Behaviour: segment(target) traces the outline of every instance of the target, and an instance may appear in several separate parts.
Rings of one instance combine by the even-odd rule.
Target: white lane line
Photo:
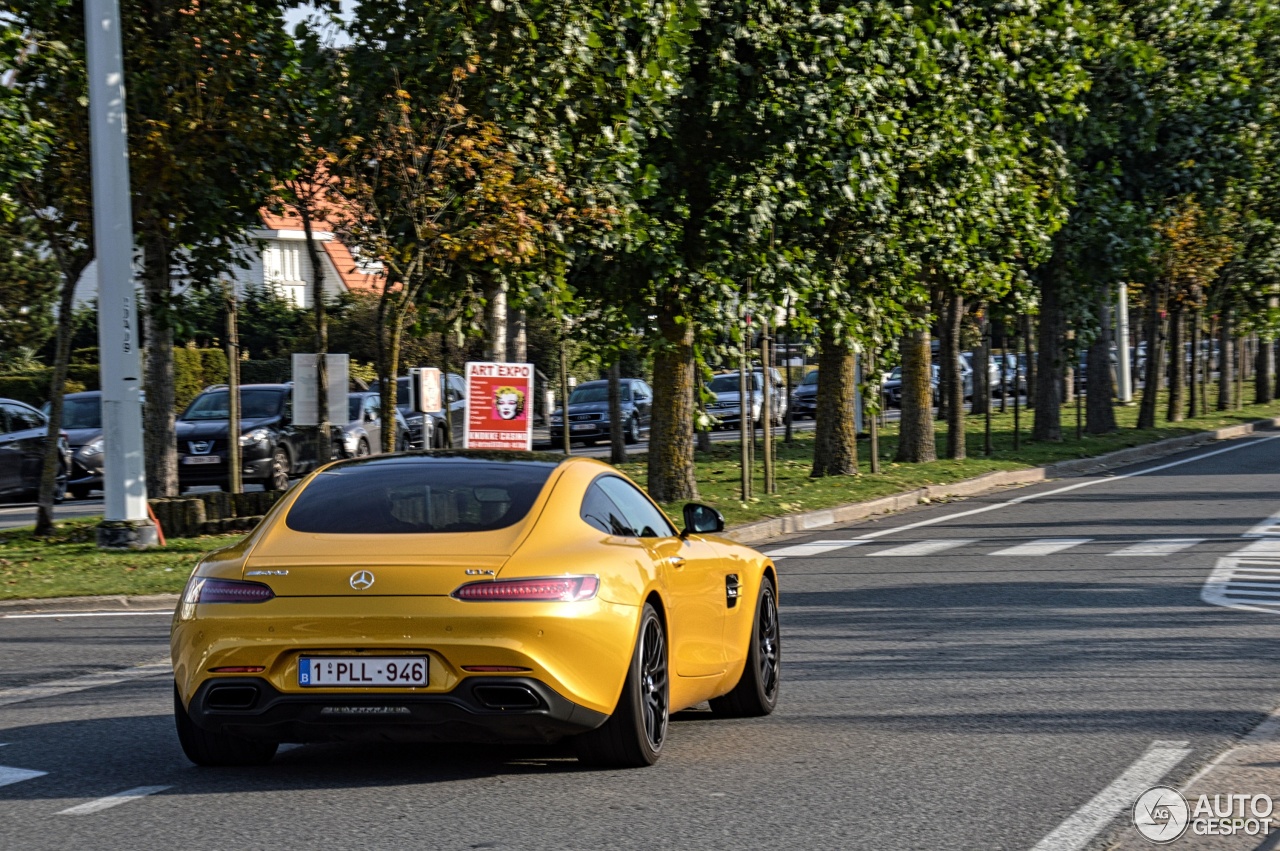
[[[1049,555],[1090,542],[1091,538],[1046,538],[1020,544],[991,553],[994,556],[1017,556],[1024,557]]]
[[[860,539],[869,540],[906,531],[1005,508],[1031,501],[1101,484],[1154,473],[1229,452],[1251,447],[1273,440],[1280,439],[1280,434],[1253,440],[1248,440],[1188,458],[1129,473],[1087,480],[1044,492],[1024,495],[1004,502],[987,505],[972,509],[864,534]]]
[[[1139,795],[1154,784],[1191,753],[1188,741],[1154,741],[1142,757],[1137,760],[1118,778],[1060,824],[1057,828],[1038,843],[1031,851],[1076,851],[1085,847],[1116,817],[1131,807]]]
[[[842,540],[822,540],[789,546],[762,553],[768,557],[811,556],[859,545],[866,542],[858,539],[844,539]]]
[[[168,660],[159,660],[127,669],[91,674],[64,680],[57,680],[35,685],[11,688],[0,690],[0,707],[27,701],[66,694],[103,686],[108,686],[148,677],[172,673],[172,666]]]
[[[928,555],[941,552],[971,543],[976,543],[978,539],[935,539],[911,543],[872,553],[871,556],[880,556],[903,557]]]
[[[1191,547],[1203,542],[1204,538],[1173,538],[1161,540],[1154,540],[1138,543],[1110,553],[1113,556],[1159,556],[1172,554]]]
[[[0,786],[16,783],[46,775],[47,772],[3,766],[0,766]]]
[[[0,615],[0,619],[81,618],[92,617],[139,616],[156,616],[173,617],[173,609],[164,610],[129,611],[95,612],[79,612],[16,614]]]
[[[145,786],[119,792],[109,796],[68,808],[58,812],[59,815],[84,815],[94,813],[149,796],[173,788],[167,786]]]

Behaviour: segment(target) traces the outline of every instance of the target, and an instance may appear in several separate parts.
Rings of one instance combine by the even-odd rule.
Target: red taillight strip
[[[456,589],[451,596],[459,600],[474,601],[576,602],[593,598],[598,591],[599,581],[597,575],[545,577],[484,581],[465,584]]]
[[[265,670],[264,666],[223,666],[209,669],[211,673],[258,673]]]
[[[262,583],[210,578],[195,579],[187,592],[184,602],[205,604],[214,603],[254,603],[263,602],[273,599],[275,595],[270,587]]]

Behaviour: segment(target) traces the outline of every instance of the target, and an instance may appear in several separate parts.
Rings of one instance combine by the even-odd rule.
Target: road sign
[[[436,413],[442,411],[441,392],[441,371],[436,368],[410,368],[409,373],[410,401],[410,409],[419,413]]]
[[[319,426],[316,385],[318,358],[316,354],[296,354],[292,354],[293,401],[293,421],[296,426]],[[328,419],[330,423],[344,425],[349,422],[348,413],[349,360],[348,354],[327,354],[326,358],[328,385],[327,391]]]
[[[464,444],[467,448],[529,451],[532,447],[532,406],[534,387],[534,365],[527,364],[469,362],[466,369],[467,391],[467,411]]]

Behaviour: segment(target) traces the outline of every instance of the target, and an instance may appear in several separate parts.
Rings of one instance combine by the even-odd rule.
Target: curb
[[[728,529],[723,536],[738,543],[750,544],[784,535],[804,532],[831,525],[859,520],[870,516],[895,512],[937,499],[972,496],[1001,487],[1020,487],[1052,479],[1083,475],[1162,457],[1219,440],[1229,440],[1280,427],[1280,418],[1271,418],[1173,438],[1119,450],[1090,458],[1077,459],[1021,470],[997,471],[948,484],[930,486],[867,501],[758,521]]]
[[[722,537],[746,544],[899,511],[939,499],[973,496],[1003,487],[1020,487],[1056,478],[1077,476],[1165,456],[1219,440],[1237,439],[1259,431],[1280,428],[1280,416],[1169,439],[1116,451],[1098,456],[1020,470],[997,471],[943,485],[933,485],[875,499],[749,523],[726,530]],[[112,595],[0,601],[0,615],[60,610],[68,612],[114,610],[131,610],[175,608],[180,594],[160,594],[141,596]]]
[[[15,614],[39,613],[54,610],[69,612],[147,610],[171,610],[176,607],[180,594],[157,594],[133,596],[120,595],[102,596],[86,596],[0,601],[0,617]]]

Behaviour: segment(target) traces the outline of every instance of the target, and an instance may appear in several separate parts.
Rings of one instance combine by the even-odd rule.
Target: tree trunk
[[[855,356],[852,345],[837,342],[834,330],[824,328],[821,333],[816,414],[814,460],[811,477],[858,475],[858,465],[856,437],[856,425],[854,421],[854,395],[856,391]]]
[[[1059,442],[1063,439],[1061,428],[1061,390],[1064,376],[1063,363],[1063,318],[1059,289],[1061,282],[1056,271],[1048,270],[1042,279],[1038,342],[1037,376],[1034,396],[1035,410],[1032,439],[1039,441]]]
[[[507,306],[507,280],[498,274],[490,283],[485,292],[486,304],[486,344],[485,357],[492,362],[507,362],[508,317]]]
[[[380,400],[383,410],[390,412],[396,407],[398,392],[397,377],[405,313],[410,303],[407,284],[389,278],[383,281],[383,290],[378,303],[377,344],[378,361],[377,365],[380,391]],[[396,420],[393,415],[381,417],[380,439],[383,447],[394,446]]]
[[[698,499],[693,463],[693,420],[692,385],[695,377],[693,367],[693,324],[678,301],[678,293],[672,293],[660,307],[657,324],[662,338],[654,360],[654,391],[648,459],[648,491],[657,502],[668,503]]]
[[[1165,337],[1161,315],[1163,302],[1163,284],[1156,284],[1149,288],[1149,301],[1145,326],[1145,334],[1147,349],[1147,356],[1144,373],[1144,388],[1139,410],[1137,428],[1154,428],[1159,394],[1164,371]]]
[[[299,195],[298,212],[303,225],[304,240],[312,271],[312,294],[315,329],[314,349],[317,354],[317,421],[316,457],[319,464],[327,463],[332,456],[331,431],[328,415],[329,408],[328,397],[327,355],[328,341],[323,267],[313,232],[310,210],[307,201]]]
[[[1275,369],[1273,344],[1265,340],[1259,339],[1256,346],[1255,365],[1255,404],[1269,404],[1274,398],[1272,392],[1274,367]]]
[[[146,342],[145,373],[144,438],[147,494],[151,498],[171,497],[177,495],[179,488],[176,447],[173,336],[170,312],[171,288],[169,247],[165,239],[152,236],[144,244],[144,288],[147,307],[145,319]]]
[[[937,457],[932,412],[932,401],[930,336],[926,323],[926,315],[924,309],[916,309],[918,329],[907,333],[899,341],[901,357],[901,402],[900,435],[895,461],[909,463],[933,462]]]
[[[513,363],[526,363],[528,355],[527,346],[527,312],[522,308],[510,313],[508,352]]]
[[[1201,370],[1203,359],[1201,333],[1201,311],[1197,309],[1192,311],[1188,318],[1190,350],[1189,388],[1187,408],[1187,418],[1194,418],[1200,415],[1199,393],[1202,387]]]
[[[620,362],[616,360],[608,367],[608,391],[609,421],[611,425],[611,437],[610,441],[611,451],[610,463],[617,465],[625,462],[627,458],[625,445],[624,424],[622,418],[620,383]]]
[[[942,393],[948,399],[946,457],[953,460],[963,460],[966,456],[965,433],[965,416],[963,374],[959,358],[964,308],[963,298],[957,294],[952,294],[946,300],[944,322],[946,329],[944,340],[945,347],[940,354],[949,365],[947,383],[943,385]]]
[[[74,330],[73,302],[76,284],[87,262],[87,256],[84,262],[76,264],[77,268],[64,268],[60,295],[53,374],[49,391],[49,412],[38,494],[36,523],[34,534],[42,537],[54,534],[54,506],[58,472],[63,463],[60,448],[66,379],[69,369],[71,341]],[[62,472],[69,478],[71,472],[69,469]]]
[[[1181,306],[1175,306],[1170,310],[1169,321],[1169,387],[1167,413],[1167,422],[1180,422],[1184,419],[1186,387],[1186,361],[1183,341],[1184,317]]]
[[[1222,309],[1219,325],[1219,383],[1216,409],[1220,411],[1230,410],[1233,406],[1234,368],[1233,341],[1233,323],[1230,309]]]
[[[1026,343],[1025,362],[1026,408],[1032,408],[1037,397],[1038,383],[1037,384],[1038,372],[1036,361],[1032,318],[1029,314],[1025,314],[1021,317],[1022,327],[1022,336]]]
[[[991,354],[991,346],[990,323],[985,304],[978,305],[980,316],[980,341],[974,352],[973,397],[969,413],[973,415],[986,415],[990,410],[993,390],[990,380]]]
[[[1087,358],[1086,431],[1090,434],[1105,434],[1116,430],[1114,407],[1114,388],[1110,363],[1112,332],[1110,321],[1111,314],[1107,289],[1098,299],[1096,307],[1100,331],[1088,350]]]

